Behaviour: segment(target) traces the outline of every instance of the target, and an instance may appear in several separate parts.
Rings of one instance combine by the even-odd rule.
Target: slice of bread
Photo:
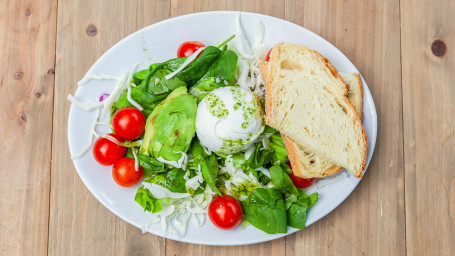
[[[316,170],[320,176],[330,175],[340,170],[340,166],[345,167],[352,175],[361,178],[366,162],[366,157],[368,149],[366,134],[354,107],[345,96],[348,91],[349,87],[329,61],[318,53],[302,46],[281,43],[275,46],[271,52],[270,59],[265,78],[266,84],[266,102],[267,124],[279,130],[283,134],[306,150],[296,151],[296,157],[303,154],[320,157],[323,170]],[[291,153],[290,159],[294,158]],[[325,174],[320,173],[325,170]]]
[[[357,73],[353,74],[343,73],[339,72],[343,80],[348,84],[350,88],[348,92],[347,97],[351,103],[355,106],[356,111],[361,119],[363,118],[362,106],[363,98],[363,91],[362,80],[360,74]]]
[[[293,167],[293,171],[296,176],[304,178],[320,178],[338,173],[344,167],[337,166],[301,146],[285,135],[281,134],[284,141],[290,162]],[[362,112],[361,105],[362,107],[362,100],[363,90],[361,76],[357,73],[339,73],[345,82],[349,85],[348,98],[355,107],[357,112],[360,116]],[[267,62],[260,62],[260,72],[265,84],[266,83]]]

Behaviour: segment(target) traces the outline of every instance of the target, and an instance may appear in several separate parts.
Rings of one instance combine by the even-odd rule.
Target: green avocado
[[[195,98],[187,93],[187,88],[183,86],[176,89],[169,94],[166,99],[159,104],[148,117],[146,123],[144,138],[140,148],[139,152],[156,158],[161,157],[168,161],[178,161],[182,156],[181,152],[187,152],[192,139],[195,135],[196,127],[195,123],[197,110],[197,102]]]

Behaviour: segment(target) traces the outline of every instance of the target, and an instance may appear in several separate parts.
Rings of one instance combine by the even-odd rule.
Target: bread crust
[[[344,90],[343,95],[347,95],[349,91],[350,87],[349,86],[341,77],[339,73],[336,68],[332,65],[330,61],[319,53],[313,50],[309,49],[311,51],[318,55],[321,59],[322,58],[326,65],[329,69],[334,77],[341,81],[344,85]]]
[[[356,73],[353,75],[357,78],[359,86],[359,100],[358,98],[359,106],[361,111],[362,112],[358,113],[361,120],[363,119],[363,109],[362,111],[363,105],[363,86],[362,79],[359,73]]]
[[[294,144],[292,140],[287,136],[282,133],[280,133],[283,139],[288,156],[292,166],[292,170],[295,175],[299,177],[308,179],[309,178],[322,178],[328,176],[333,175],[344,169],[343,167],[338,166],[334,165],[331,167],[323,171],[317,175],[310,175],[302,169],[302,167],[300,163],[300,159]]]

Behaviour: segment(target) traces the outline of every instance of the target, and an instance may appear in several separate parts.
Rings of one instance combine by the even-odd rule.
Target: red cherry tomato
[[[125,187],[130,187],[136,184],[141,180],[143,173],[143,168],[139,166],[138,171],[136,171],[134,167],[135,163],[134,159],[126,158],[122,158],[115,162],[113,166],[112,174],[115,181],[118,185]]]
[[[189,41],[182,43],[178,49],[177,53],[177,57],[187,57],[191,55],[199,49],[199,48],[204,47],[205,47],[205,45],[199,42],[195,41]]]
[[[270,54],[273,48],[271,48],[268,52],[266,56],[266,59],[264,59],[268,62],[270,58]]]
[[[120,146],[106,138],[98,138],[93,147],[93,154],[96,161],[101,164],[106,166],[114,164],[117,160],[121,158],[125,155],[127,151],[127,147]],[[123,142],[124,140],[118,136],[114,134],[108,134],[118,140],[119,142]]]
[[[212,223],[217,227],[221,229],[231,229],[239,225],[243,217],[243,211],[241,206],[239,202],[233,197],[229,195],[224,195],[222,196],[218,196],[213,199],[209,206],[208,211],[208,215]]]
[[[117,111],[114,115],[112,119],[112,127],[115,133],[122,138],[126,140],[134,140],[140,137],[144,133],[146,121],[144,114],[136,108],[132,107],[126,107]]]
[[[289,175],[294,185],[298,188],[305,188],[310,186],[316,182],[317,180],[317,178],[312,178],[306,179],[295,176],[293,172],[292,171]],[[290,162],[288,162],[288,166],[292,169]]]

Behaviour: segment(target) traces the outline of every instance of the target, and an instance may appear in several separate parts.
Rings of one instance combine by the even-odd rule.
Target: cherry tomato
[[[114,164],[117,160],[121,158],[125,155],[127,151],[127,147],[120,146],[106,138],[98,138],[93,147],[93,154],[96,161],[101,164],[106,166]],[[118,140],[119,142],[123,142],[124,140],[118,136],[114,134],[108,134]]]
[[[187,57],[191,55],[199,49],[199,48],[204,47],[205,47],[205,45],[199,42],[195,41],[187,41],[183,43],[182,43],[178,49],[177,54],[177,56],[178,58],[183,57]]]
[[[112,174],[115,181],[118,185],[125,187],[130,187],[136,184],[141,180],[143,173],[143,168],[139,166],[138,171],[135,170],[135,163],[134,159],[126,158],[122,158],[115,162],[113,166]]]
[[[305,188],[310,186],[316,182],[317,180],[317,178],[312,178],[306,179],[295,176],[293,172],[289,174],[289,176],[291,179],[294,185],[298,188]],[[290,162],[288,162],[288,166],[292,169]]]
[[[243,217],[243,211],[241,206],[239,202],[233,197],[229,195],[224,195],[222,196],[218,196],[213,199],[209,206],[208,211],[208,215],[212,223],[217,227],[221,229],[231,229],[239,225]]]
[[[264,59],[268,62],[270,58],[270,54],[273,48],[271,48],[268,52],[266,56],[266,59]]]
[[[136,108],[132,107],[126,107],[117,111],[114,115],[112,119],[112,127],[115,133],[122,138],[126,140],[134,140],[140,137],[144,133],[146,121],[144,114]]]

